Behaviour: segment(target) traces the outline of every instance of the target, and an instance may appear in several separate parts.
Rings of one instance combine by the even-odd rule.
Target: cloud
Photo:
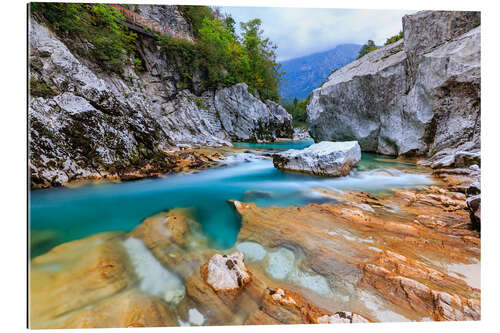
[[[382,45],[387,38],[398,33],[402,28],[402,16],[416,11],[405,10],[376,10],[354,9],[310,8],[284,8],[262,7],[221,7],[222,12],[229,13],[238,22],[246,21],[256,18],[261,19],[265,37],[269,37],[278,47],[277,53],[279,62],[285,60],[331,49],[342,43],[352,43],[363,44],[369,39],[374,40],[377,45]]]

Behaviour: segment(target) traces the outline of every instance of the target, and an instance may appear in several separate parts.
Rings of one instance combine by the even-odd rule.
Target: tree
[[[374,42],[373,40],[368,40],[366,44],[363,45],[359,52],[358,59],[371,52],[376,49],[377,49],[377,47]]]
[[[242,38],[244,47],[248,56],[251,76],[247,82],[251,91],[257,91],[262,99],[269,99],[277,102],[280,98],[278,88],[281,77],[279,70],[279,65],[276,61],[276,50],[277,46],[272,43],[268,38],[264,38],[260,19],[254,19],[247,22],[240,23],[243,33]]]
[[[177,67],[181,77],[181,87],[186,88],[193,88],[193,77],[202,75],[203,79],[203,88],[212,90],[233,85],[240,82],[245,82],[248,86],[250,92],[258,96],[263,100],[269,99],[278,102],[280,98],[278,88],[281,77],[275,54],[276,46],[271,43],[269,39],[263,37],[263,32],[261,28],[261,21],[257,19],[241,23],[242,35],[238,36],[235,30],[235,20],[229,15],[222,16],[221,12],[213,13],[208,7],[192,6],[181,6],[184,14],[193,27],[193,31],[196,37],[196,44],[169,37],[161,37],[161,44],[170,63]]]

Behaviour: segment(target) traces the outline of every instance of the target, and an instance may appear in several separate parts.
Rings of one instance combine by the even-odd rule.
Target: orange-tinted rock
[[[167,304],[159,299],[137,291],[133,291],[118,295],[94,306],[89,309],[83,309],[71,315],[66,319],[53,325],[51,328],[119,328],[142,327],[155,327],[178,326],[178,321]]]
[[[367,323],[370,321],[365,318],[355,313],[349,312],[338,312],[333,315],[325,315],[321,317],[317,318],[317,320],[316,320],[318,324],[324,324],[347,323]]]
[[[105,233],[62,244],[45,254],[35,258],[31,261],[30,280],[30,326],[33,328],[46,326],[71,312],[96,303],[126,289],[134,283],[136,279],[133,269],[130,265],[127,254],[121,244],[121,233]]]
[[[467,214],[463,209],[464,196],[437,186],[423,191],[397,191],[393,194],[375,196],[364,192],[348,191],[340,193],[321,190],[323,194],[335,197],[341,203],[333,204],[313,204],[301,207],[276,207],[262,208],[250,203],[235,203],[235,207],[242,217],[242,226],[238,240],[256,242],[267,248],[285,246],[303,257],[301,265],[326,277],[335,292],[349,294],[350,301],[370,307],[373,302],[365,303],[363,295],[367,293],[394,312],[412,320],[417,320],[430,317],[436,320],[449,320],[453,318],[476,319],[480,317],[480,290],[472,288],[465,280],[449,275],[446,266],[453,270],[455,266],[476,264],[480,258],[478,233],[471,230]],[[453,312],[447,308],[448,303],[435,301],[435,292],[443,292],[461,301],[452,304]],[[351,309],[366,318],[377,316],[377,310],[370,311],[359,307]]]

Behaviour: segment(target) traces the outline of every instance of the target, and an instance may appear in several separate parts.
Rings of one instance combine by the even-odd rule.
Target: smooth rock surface
[[[361,158],[361,150],[357,141],[341,142],[332,142],[324,141],[313,145],[301,150],[294,150],[294,149],[279,153],[273,155],[273,163],[275,167],[279,169],[299,171],[320,175],[337,176],[344,176],[348,174],[353,167],[357,166]]]

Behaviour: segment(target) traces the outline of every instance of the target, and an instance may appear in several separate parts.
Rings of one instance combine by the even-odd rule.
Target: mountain
[[[330,50],[310,55],[281,62],[281,71],[285,73],[283,79],[284,82],[279,92],[284,100],[290,100],[296,97],[300,99],[306,98],[310,94],[312,90],[320,86],[334,69],[342,67],[356,59],[362,46],[355,44],[342,44]]]

